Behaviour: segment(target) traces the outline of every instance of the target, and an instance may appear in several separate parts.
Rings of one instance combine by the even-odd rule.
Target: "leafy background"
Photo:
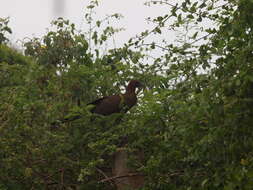
[[[146,6],[168,6],[168,14],[148,19],[156,25],[152,31],[145,30],[139,35],[130,39],[121,48],[109,49],[106,45],[116,33],[122,31],[109,25],[115,19],[121,19],[119,14],[112,15],[103,20],[93,20],[92,14],[85,15],[86,23],[92,27],[86,32],[77,32],[73,23],[60,18],[54,22],[51,30],[44,37],[31,39],[24,44],[24,52],[21,53],[8,46],[8,33],[12,32],[8,25],[8,19],[0,19],[0,159],[0,189],[115,189],[109,182],[101,182],[106,176],[112,166],[112,158],[122,137],[128,136],[127,150],[130,154],[129,165],[145,175],[145,186],[142,190],[157,189],[197,190],[210,189],[234,190],[238,189],[249,190],[253,188],[253,143],[252,139],[253,135],[252,125],[253,121],[253,77],[252,73],[253,31],[253,0],[221,1],[217,0],[195,1],[188,0],[176,2],[164,0],[164,1],[147,1]],[[139,103],[128,113],[123,115],[120,123],[116,122],[118,114],[106,117],[92,115],[86,105],[95,98],[121,92],[126,83],[133,78],[142,81],[148,88],[139,96]],[[168,29],[178,31],[178,39],[172,45],[166,38],[153,42],[154,37],[163,38],[161,34],[165,34]],[[59,125],[51,125],[59,118],[71,117],[76,114],[82,114],[81,118],[75,121]],[[99,3],[92,0],[87,10],[94,10]],[[141,150],[145,157],[140,161],[134,153]]]

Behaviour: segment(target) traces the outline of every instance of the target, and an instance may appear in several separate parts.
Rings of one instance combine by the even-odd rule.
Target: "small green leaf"
[[[236,82],[236,86],[240,86],[241,84],[241,83],[240,79],[237,79]]]
[[[97,27],[100,27],[101,25],[101,21],[97,21],[96,23]]]
[[[161,22],[163,19],[163,17],[160,16],[155,19],[159,22]]]
[[[161,34],[161,30],[158,26],[157,28],[156,26],[155,31],[156,32],[160,34]]]
[[[151,45],[151,49],[155,49],[155,44],[154,41]]]
[[[202,181],[201,186],[203,187],[207,184],[209,179],[206,179]]]
[[[187,18],[194,19],[194,17],[191,13],[190,15],[187,15]]]

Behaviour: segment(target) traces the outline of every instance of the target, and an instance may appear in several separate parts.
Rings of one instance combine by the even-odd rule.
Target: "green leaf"
[[[194,19],[194,16],[192,14],[190,14],[186,16],[188,17],[186,18]]]
[[[241,81],[242,80],[238,79],[236,81],[236,86],[240,86],[241,85]]]
[[[152,42],[150,47],[152,48],[150,49],[155,49],[155,44],[156,43]]]
[[[98,27],[102,26],[101,25],[101,21],[96,21],[97,28]]]
[[[156,27],[155,29],[155,33],[156,32],[160,34],[162,33],[160,28],[158,27]]]

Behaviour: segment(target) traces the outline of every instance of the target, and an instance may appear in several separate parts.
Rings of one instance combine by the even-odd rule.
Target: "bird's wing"
[[[120,111],[120,105],[119,107],[121,100],[121,96],[117,95],[113,95],[105,97],[104,97],[94,101],[88,104],[92,104],[95,105],[94,109],[91,110],[91,112],[103,115],[109,115],[113,113],[119,113]]]
[[[107,98],[107,96],[105,97],[103,97],[96,100],[87,104],[88,105],[92,105],[90,104],[95,105],[96,105],[100,104],[103,100]]]

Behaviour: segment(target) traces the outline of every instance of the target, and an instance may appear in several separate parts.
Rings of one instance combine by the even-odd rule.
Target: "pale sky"
[[[2,0],[0,8],[0,17],[10,17],[10,23],[9,25],[12,29],[13,33],[10,39],[14,45],[17,40],[21,40],[27,37],[38,37],[47,32],[46,29],[50,27],[50,22],[57,17],[54,12],[57,11],[59,12],[64,11],[63,17],[75,23],[78,30],[82,30],[85,7],[86,7],[89,1],[87,0]],[[127,41],[131,37],[151,27],[144,18],[162,15],[164,13],[170,10],[166,10],[167,7],[162,8],[161,6],[153,7],[149,7],[142,5],[147,0],[101,0],[99,8],[97,10],[97,16],[102,19],[106,15],[116,13],[121,13],[125,18],[115,24],[119,27],[123,27],[127,30],[119,34],[116,41],[119,45]],[[61,1],[65,3],[65,8],[61,7],[55,7],[54,4]]]

